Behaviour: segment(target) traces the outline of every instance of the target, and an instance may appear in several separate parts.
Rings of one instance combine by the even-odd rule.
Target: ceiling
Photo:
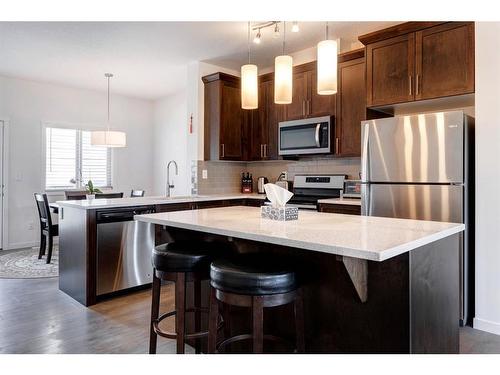
[[[4,75],[102,91],[106,90],[105,72],[113,72],[115,76],[112,81],[112,92],[145,99],[156,99],[174,92],[185,85],[186,65],[192,61],[204,61],[237,70],[247,59],[247,22],[0,22],[0,75]],[[292,33],[287,22],[287,54],[311,47],[325,37],[325,22],[299,22],[300,32]],[[329,22],[330,37],[340,38],[348,44],[357,40],[358,35],[389,26],[395,22]],[[273,38],[273,28],[262,30],[262,41],[260,45],[251,44],[252,61],[258,64],[260,68],[272,66],[274,56],[281,53],[282,38]]]

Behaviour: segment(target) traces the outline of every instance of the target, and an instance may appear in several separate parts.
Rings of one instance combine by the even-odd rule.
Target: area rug
[[[53,252],[50,264],[46,264],[46,254],[42,259],[38,259],[38,248],[34,249],[28,249],[12,251],[2,255],[0,251],[0,278],[18,279],[41,278],[58,277],[58,250],[57,246],[54,246]]]

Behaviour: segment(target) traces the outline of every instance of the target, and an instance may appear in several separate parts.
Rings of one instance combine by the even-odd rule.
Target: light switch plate
[[[208,179],[208,171],[205,169],[203,169],[202,172],[202,179]]]

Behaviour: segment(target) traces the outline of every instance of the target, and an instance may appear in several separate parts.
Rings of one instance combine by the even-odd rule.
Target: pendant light
[[[110,130],[110,79],[114,75],[110,73],[105,73],[105,77],[107,78],[107,130],[103,131],[92,131],[91,136],[91,146],[117,147],[126,147],[126,133],[119,131],[114,131]]]
[[[317,44],[317,93],[320,95],[332,95],[337,93],[337,40],[328,40],[328,22],[326,22],[326,38]]]
[[[283,20],[283,34],[282,55],[275,58],[275,73],[274,102],[277,104],[288,104],[292,103],[292,92],[293,70],[292,66],[293,64],[293,60],[291,56],[285,55],[286,29],[286,24]]]
[[[241,66],[241,98],[242,108],[250,110],[258,108],[258,69],[256,65],[250,63],[250,22],[248,22],[248,34],[247,38],[248,54],[248,64]]]

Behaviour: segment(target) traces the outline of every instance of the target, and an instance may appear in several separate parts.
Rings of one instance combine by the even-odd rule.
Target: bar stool
[[[209,313],[208,353],[214,353],[229,344],[238,341],[251,339],[253,343],[253,353],[262,353],[264,340],[286,341],[284,339],[271,335],[265,335],[263,331],[263,314],[264,308],[281,306],[294,302],[296,341],[295,346],[297,352],[305,352],[304,335],[303,300],[302,291],[298,284],[296,274],[291,267],[283,265],[283,260],[273,259],[270,255],[250,254],[245,254],[232,259],[221,259],[213,261],[210,267],[210,283],[211,287]],[[231,337],[224,337],[223,342],[217,343],[217,333],[218,303],[246,307],[250,307],[252,312],[252,333],[239,335]]]
[[[156,354],[158,335],[167,338],[176,339],[177,354],[184,354],[186,340],[191,339],[196,340],[195,349],[196,353],[201,353],[201,346],[200,339],[208,336],[208,331],[201,331],[201,313],[208,313],[208,309],[201,307],[201,281],[209,279],[209,264],[213,258],[214,252],[221,251],[225,245],[202,241],[178,241],[164,244],[155,247],[152,254],[153,272],[152,299],[150,330],[150,339],[149,354]],[[175,310],[159,315],[161,284],[161,280],[175,281]],[[175,315],[176,325],[175,333],[162,330],[158,327],[161,321]],[[186,292],[187,282],[194,282],[194,307],[186,309]],[[195,312],[195,333],[186,334],[186,312]],[[222,325],[222,320],[217,324],[219,329]]]

